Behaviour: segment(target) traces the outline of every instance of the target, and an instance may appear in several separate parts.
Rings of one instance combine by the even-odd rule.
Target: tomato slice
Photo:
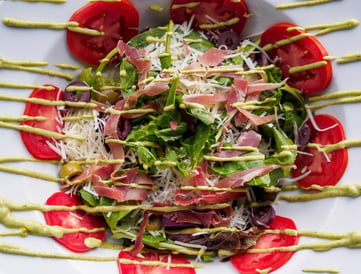
[[[45,220],[48,225],[55,226],[60,226],[66,228],[71,228],[75,229],[84,228],[89,229],[104,228],[103,218],[96,216],[87,214],[83,211],[79,210],[75,211],[63,211],[58,210],[45,212],[44,213]],[[91,232],[77,232],[64,234],[62,238],[54,238],[55,240],[68,249],[75,252],[84,252],[93,249],[93,248],[87,246],[85,242],[86,238],[95,238],[102,241],[105,239],[105,233],[104,229],[99,231]],[[82,200],[78,196],[65,193],[66,192],[56,192],[46,200],[46,205],[69,206],[83,205]]]
[[[348,162],[348,153],[347,148],[341,148],[333,151],[327,154],[327,157],[315,148],[306,147],[301,151],[306,152],[298,154],[295,163],[297,168],[292,170],[292,176],[295,177],[302,175],[305,171],[309,170],[310,174],[297,181],[301,186],[307,188],[314,184],[320,186],[335,185],[342,177],[346,169]],[[320,129],[328,129],[324,131],[317,131],[309,120],[306,122],[311,129],[311,138],[309,142],[324,145],[337,143],[345,139],[344,129],[340,121],[339,121],[333,116],[325,114],[314,115],[315,122]]]
[[[275,60],[275,64],[281,68],[284,78],[288,78],[288,84],[293,87],[301,91],[303,95],[306,95],[322,91],[326,89],[332,80],[332,63],[323,59],[328,55],[327,51],[318,39],[312,36],[308,36],[299,40],[286,45],[280,46],[274,49],[267,51],[271,59]],[[290,31],[288,29],[296,26],[290,23],[279,23],[270,27],[261,35],[260,42],[262,46],[269,44],[273,44],[281,40],[288,39],[292,37],[307,32],[298,28]],[[325,61],[326,65],[316,68],[292,74],[288,73],[291,67],[301,66],[314,63],[320,61]]]
[[[60,119],[57,106],[51,106],[43,105],[32,103],[26,103],[25,109],[23,114],[29,116],[43,116],[48,118],[44,121],[40,121],[32,120],[21,122],[22,125],[27,125],[32,127],[60,133],[63,126]],[[49,147],[48,143],[54,143],[54,140],[51,138],[42,136],[37,134],[20,131],[21,137],[24,144],[27,149],[32,156],[38,159],[43,159],[47,160],[54,159],[59,159],[60,155]],[[40,89],[36,89],[30,94],[29,98],[37,98],[49,100],[53,101],[58,100],[62,100],[63,92],[57,87],[50,85],[46,85],[54,88],[52,90]]]
[[[293,251],[273,251],[275,252],[252,253],[239,254],[231,257],[231,262],[236,269],[242,274],[256,274],[260,273],[259,270],[263,270],[271,268],[271,272],[275,271],[287,262],[291,258],[294,253]],[[295,245],[298,243],[299,236],[276,233],[268,233],[259,237],[255,245],[250,248],[253,249],[265,249],[275,247],[285,247]],[[269,229],[277,229],[281,230],[290,229],[295,230],[297,229],[295,223],[291,219],[279,216],[276,216],[272,223],[269,225]]]
[[[72,54],[81,60],[91,65],[98,65],[101,60],[112,50],[116,47],[118,40],[123,39],[121,40],[127,41],[138,33],[139,23],[139,14],[133,4],[126,0],[120,0],[116,1],[96,1],[88,3],[76,11],[68,21],[73,21],[78,22],[80,27],[98,30],[99,31],[104,32],[104,35],[96,36],[83,34],[68,30],[67,33],[67,44],[69,49]]]
[[[119,259],[124,259],[141,262],[148,261],[157,261],[165,263],[169,262],[173,264],[191,264],[188,260],[182,256],[169,253],[156,253],[154,252],[142,253],[142,257],[133,256],[130,252],[126,251],[121,251],[118,256],[118,269],[120,274],[130,274],[128,273],[137,274],[141,274],[145,273],[150,274],[196,274],[195,269],[191,267],[186,267],[178,266],[174,267],[160,266],[143,265],[134,263],[122,263]]]
[[[202,0],[198,1],[186,0],[173,0],[170,8],[171,19],[176,23],[180,24],[184,22],[189,22],[192,18],[192,28],[197,29],[201,29],[201,24],[215,24],[215,22],[229,22],[229,20],[235,20],[236,23],[220,27],[216,29],[212,29],[212,31],[217,30],[222,31],[220,32],[231,30],[241,35],[247,20],[248,10],[246,3],[242,0],[238,1],[228,0]]]

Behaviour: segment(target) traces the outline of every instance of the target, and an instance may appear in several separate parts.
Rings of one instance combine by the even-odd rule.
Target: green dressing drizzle
[[[276,9],[285,9],[301,7],[306,6],[311,6],[321,4],[329,3],[335,1],[333,0],[309,0],[307,1],[303,1],[295,3],[284,4],[276,6]]]
[[[163,7],[159,5],[153,4],[148,7],[151,11],[160,13],[164,11],[164,7]]]
[[[55,64],[55,66],[63,69],[66,69],[77,70],[81,68],[77,65],[72,64],[58,63],[60,64]]]
[[[336,273],[334,274],[340,273],[339,271],[335,269],[321,268],[308,268],[306,269],[302,269],[302,272],[313,273]]]
[[[263,47],[263,50],[267,51],[278,48],[278,47],[290,44],[297,41],[309,36],[312,36],[312,34],[305,32],[307,33],[302,33],[298,35],[293,36],[289,38],[280,40],[276,42],[273,44],[268,44]]]
[[[208,161],[221,162],[226,162],[245,161],[249,161],[260,160],[264,160],[265,156],[263,154],[261,155],[241,156],[235,157],[222,157],[210,156],[206,155],[202,158]]]
[[[13,254],[27,256],[46,258],[59,259],[80,260],[86,261],[90,261],[107,262],[116,261],[116,257],[100,257],[83,255],[69,254],[62,254],[43,252],[32,251],[21,247],[20,246],[8,243],[0,242],[0,252],[9,254]]]
[[[23,131],[26,132],[32,133],[46,137],[50,138],[61,139],[72,139],[80,141],[84,141],[85,140],[85,136],[71,135],[63,134],[39,128],[35,128],[31,126],[25,125],[15,125],[10,123],[4,122],[0,122],[0,128],[5,128]]]
[[[41,61],[25,60],[12,60],[0,57],[0,63],[16,65],[25,66],[47,66],[48,64],[49,63],[45,61]]]
[[[340,57],[336,62],[338,64],[343,64],[353,62],[360,61],[361,59],[361,52],[356,52],[358,53],[347,54]]]
[[[44,121],[48,119],[47,117],[41,116],[32,116],[24,115],[19,117],[9,116],[0,116],[0,121],[5,122],[16,122],[33,121]]]
[[[331,32],[340,30],[351,29],[356,27],[359,25],[359,21],[355,19],[350,19],[345,21],[327,24],[322,24],[309,26],[305,27],[305,30],[316,30],[321,29],[320,31],[314,34],[315,35],[321,35],[326,34]]]
[[[79,23],[70,21],[68,22],[53,22],[33,21],[29,21],[12,18],[6,17],[3,18],[3,23],[8,26],[12,27],[33,28],[44,28],[56,30],[62,30],[67,29],[71,31],[88,35],[96,36],[100,36],[104,35],[104,33],[94,29],[91,29],[79,27]]]
[[[327,186],[321,187],[317,187],[318,192],[307,193],[303,193],[295,195],[286,195],[284,194],[279,197],[279,200],[283,200],[289,202],[304,202],[308,201],[334,197],[342,197],[340,196],[349,197],[357,197],[361,196],[361,184],[344,184],[346,185]],[[311,188],[314,189],[316,188]]]
[[[292,74],[294,74],[302,72],[313,69],[319,68],[324,66],[328,64],[328,62],[326,61],[319,61],[317,62],[312,63],[305,65],[292,67],[289,69],[289,73]]]
[[[46,86],[31,84],[18,83],[10,82],[6,82],[0,81],[0,87],[8,88],[21,89],[39,89],[52,90],[55,88],[51,86]]]
[[[91,108],[95,108],[98,106],[94,103],[78,102],[65,101],[57,100],[50,100],[39,98],[28,97],[26,98],[19,96],[13,96],[4,94],[0,94],[0,100],[8,101],[23,102],[31,103],[50,106],[69,106],[74,107]]]
[[[153,261],[149,260],[139,261],[121,258],[122,259],[118,259],[119,262],[123,264],[135,264],[140,265],[153,266],[170,267],[176,267],[195,268],[201,268],[204,266],[197,264],[180,264],[157,261]]]

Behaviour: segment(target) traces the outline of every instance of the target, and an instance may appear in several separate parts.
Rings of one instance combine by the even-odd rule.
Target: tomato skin
[[[128,0],[120,0],[112,2],[96,1],[88,3],[73,13],[69,20],[72,21],[78,22],[80,27],[99,30],[105,33],[101,36],[93,36],[79,33],[68,30],[67,33],[67,44],[70,51],[74,56],[91,65],[98,65],[101,60],[112,50],[116,47],[118,40],[122,39],[127,41],[138,33],[139,23],[139,14],[135,7]]]
[[[239,1],[225,0],[204,0],[198,1],[200,4],[192,8],[182,7],[176,8],[172,8],[176,5],[184,5],[195,1],[187,0],[173,0],[171,6],[170,13],[172,19],[175,23],[180,24],[184,22],[189,22],[192,16],[195,16],[194,20],[192,24],[192,28],[199,29],[200,24],[215,24],[212,22],[205,16],[207,15],[212,18],[219,22],[224,22],[229,20],[233,18],[238,18],[239,21],[237,23],[230,26],[219,28],[220,31],[232,30],[237,33],[241,34],[247,21],[248,9],[246,4],[243,0]]]
[[[301,150],[308,154],[299,154],[296,159],[295,164],[297,168],[292,170],[292,176],[297,177],[301,175],[304,167],[309,166],[311,173],[303,179],[297,181],[298,184],[306,188],[312,185],[326,186],[335,185],[342,177],[347,167],[348,161],[348,153],[347,148],[343,148],[329,152],[327,155],[330,160],[328,162],[324,154],[320,152],[315,148],[306,147]],[[324,114],[314,115],[314,119],[320,130],[334,126],[326,131],[317,131],[309,120],[307,122],[311,129],[311,143],[317,143],[322,145],[333,144],[345,140],[345,134],[341,122],[331,115]],[[310,153],[315,156],[310,156]]]
[[[333,72],[331,62],[326,60],[327,64],[321,67],[308,70],[292,74],[289,73],[289,68],[297,66],[301,66],[321,61],[326,61],[322,58],[329,55],[324,46],[313,36],[308,36],[287,45],[280,46],[274,49],[267,51],[271,59],[276,60],[276,65],[279,66],[283,74],[283,78],[289,78],[287,83],[291,86],[301,91],[303,95],[307,95],[325,90],[329,85],[332,79]],[[299,29],[288,31],[287,29],[291,27],[296,27],[296,25],[289,23],[279,23],[270,27],[261,35],[260,42],[262,46],[269,44],[273,44],[281,40],[286,39],[301,34],[306,33],[306,31]]]
[[[97,216],[88,215],[83,211],[78,210],[76,211],[63,211],[58,210],[45,212],[44,213],[45,220],[48,225],[55,226],[60,226],[66,228],[85,228],[89,229],[100,228],[104,227],[103,219]],[[87,246],[84,242],[86,238],[95,238],[103,241],[105,238],[105,230],[89,233],[81,232],[77,232],[64,234],[62,238],[54,238],[55,240],[68,249],[74,252],[85,252],[94,249]],[[83,205],[82,200],[78,196],[65,193],[66,192],[56,192],[46,200],[46,205],[54,205],[69,206]]]
[[[33,120],[21,122],[21,125],[27,125],[36,128],[44,129],[58,133],[60,132],[63,126],[60,120],[57,107],[55,106],[49,106],[32,103],[26,103],[23,115],[32,116],[43,116],[48,118],[44,121],[37,121]],[[39,135],[33,133],[29,133],[24,131],[20,131],[21,138],[25,146],[29,152],[32,156],[38,159],[48,160],[53,159],[59,159],[60,155],[50,148],[47,142],[54,143],[54,141],[50,138]],[[55,89],[50,90],[40,89],[34,89],[29,97],[32,98],[37,98],[49,100],[54,101],[58,100],[62,100],[63,92],[59,88],[52,85],[45,85],[47,86],[51,86]]]
[[[168,268],[163,266],[154,266],[135,264],[123,264],[118,261],[119,274],[145,274],[143,273],[152,274],[196,274],[195,268],[190,267],[172,267]],[[191,264],[188,260],[183,257],[179,255],[165,253],[165,254],[156,253],[154,252],[142,253],[143,258],[137,257],[138,256],[133,256],[130,252],[126,251],[121,251],[118,256],[118,259],[127,259],[141,262],[142,261],[159,261],[167,263],[170,255],[171,257],[171,263],[176,264]]]
[[[261,273],[256,269],[261,270],[272,268],[271,272],[275,271],[287,262],[291,258],[294,253],[293,251],[274,251],[276,252],[254,253],[239,254],[231,257],[231,264],[238,270],[240,274],[256,274]],[[261,249],[267,248],[297,245],[300,236],[298,236],[276,233],[268,233],[259,237],[255,245],[251,247],[256,249],[260,248]],[[269,229],[278,229],[283,230],[288,229],[297,230],[295,223],[291,219],[279,216],[276,216],[272,223],[269,225]]]

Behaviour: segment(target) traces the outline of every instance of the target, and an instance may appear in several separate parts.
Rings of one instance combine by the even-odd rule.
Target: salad
[[[272,206],[283,183],[291,175],[302,187],[336,185],[346,168],[348,156],[346,148],[338,147],[325,155],[319,146],[341,142],[345,139],[342,125],[335,117],[328,115],[313,115],[305,105],[305,97],[325,90],[332,79],[332,67],[327,52],[318,40],[305,31],[290,23],[274,24],[259,36],[243,39],[239,38],[249,14],[246,3],[229,1],[222,8],[232,9],[234,4],[242,12],[236,15],[238,26],[232,28],[234,18],[218,18],[213,22],[202,22],[204,2],[191,7],[189,1],[172,1],[171,20],[165,25],[138,33],[123,32],[120,40],[107,34],[119,25],[105,21],[102,29],[105,38],[67,30],[67,42],[71,53],[88,64],[77,77],[63,88],[49,83],[33,90],[25,107],[24,117],[33,116],[38,118],[22,121],[20,134],[26,148],[34,158],[46,161],[60,161],[60,191],[47,198],[44,214],[46,224],[64,228],[57,232],[50,230],[49,235],[72,252],[85,252],[101,246],[106,237],[106,230],[116,247],[121,249],[117,260],[120,273],[158,269],[194,273],[200,261],[229,260],[240,273],[256,273],[276,270],[291,258],[293,251],[267,252],[267,248],[273,248],[297,245],[299,235],[279,232],[263,232],[268,229],[297,231],[296,225],[291,219],[278,215]],[[113,13],[115,4],[133,20],[127,20],[128,28],[137,32],[137,9],[127,1],[111,2],[92,2],[77,10],[69,20],[78,22],[82,29],[93,29],[99,22],[88,14],[99,12],[122,18],[126,15]],[[337,174],[325,171],[333,169],[335,163],[340,167]],[[288,52],[298,52],[299,59],[289,57]],[[192,264],[188,261],[189,256],[195,258],[197,262]],[[193,12],[187,18],[183,18],[190,8]],[[260,254],[247,251],[261,248]],[[73,206],[65,210],[63,206]]]

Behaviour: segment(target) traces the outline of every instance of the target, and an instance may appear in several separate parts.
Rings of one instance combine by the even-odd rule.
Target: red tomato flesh
[[[70,51],[74,56],[91,65],[98,65],[101,60],[112,50],[116,47],[118,40],[122,40],[127,41],[137,34],[138,34],[139,22],[139,14],[135,7],[128,0],[120,0],[111,2],[99,1],[91,2],[78,9],[71,17],[69,21],[78,22],[80,27],[98,30],[99,31],[104,32],[104,35],[98,36],[88,35],[79,33],[69,30],[67,32],[67,44]]]
[[[95,216],[86,214],[85,212],[80,210],[74,211],[64,211],[57,210],[53,211],[44,212],[44,215],[46,223],[51,226],[60,226],[60,227],[77,229],[82,228],[91,229],[100,228],[104,228],[104,224],[102,218]],[[102,241],[105,239],[105,230],[99,230],[101,231],[86,233],[88,232],[77,232],[64,234],[62,238],[54,238],[55,240],[68,249],[75,252],[84,252],[92,249],[85,244],[85,240],[88,238],[95,238]],[[58,192],[50,196],[46,202],[46,205],[68,206],[68,207],[80,205],[84,205],[82,201],[78,196],[65,193],[66,192]]]
[[[294,253],[293,251],[273,251],[275,252],[252,253],[239,254],[231,257],[231,262],[236,269],[242,274],[256,274],[261,273],[256,270],[263,270],[271,268],[271,272],[275,271],[287,262],[291,258]],[[268,233],[259,237],[255,245],[250,248],[253,249],[265,249],[275,247],[284,247],[297,245],[299,237],[280,233]],[[281,230],[290,229],[295,230],[297,229],[295,223],[291,219],[279,216],[276,216],[272,223],[269,225],[269,229],[277,229]]]
[[[195,2],[191,0],[173,0],[172,2],[170,11],[172,20],[177,24],[181,24],[184,22],[189,22],[194,15],[194,20],[192,23],[192,28],[199,29],[202,24],[213,24],[216,22],[226,22],[232,19],[236,19],[237,22],[228,26],[223,26],[215,30],[224,31],[231,30],[241,35],[247,20],[248,10],[246,3],[242,0],[238,1],[226,0],[205,0],[197,1],[198,4],[192,7],[186,5]]]
[[[194,268],[190,267],[176,267],[154,266],[137,264],[125,263],[120,263],[119,259],[124,259],[141,262],[148,261],[159,261],[165,263],[169,262],[173,264],[190,264],[190,262],[182,256],[168,253],[163,254],[152,252],[142,253],[142,257],[133,256],[130,252],[126,251],[121,251],[118,256],[118,269],[120,274],[145,274],[143,273],[152,274],[195,274],[196,272]]]
[[[323,57],[328,56],[327,51],[321,43],[314,36],[308,36],[286,45],[280,46],[267,52],[271,59],[275,60],[275,64],[281,69],[284,78],[289,78],[287,83],[291,86],[301,91],[303,95],[306,95],[322,91],[326,89],[332,80],[332,65],[330,61],[326,61],[326,65],[321,67],[291,74],[288,72],[291,67],[301,66],[321,61],[325,61]],[[288,39],[294,36],[306,33],[306,31],[300,29],[296,29],[289,31],[288,29],[296,26],[289,23],[279,23],[268,28],[261,36],[261,45],[264,46],[270,44],[274,44],[281,40]]]
[[[60,119],[57,107],[53,106],[42,105],[33,103],[26,103],[24,113],[22,114],[29,116],[43,116],[48,118],[44,121],[39,121],[31,120],[22,122],[21,124],[30,126],[34,128],[44,129],[50,131],[58,133],[61,131],[63,126]],[[27,149],[32,156],[38,159],[43,159],[47,160],[54,159],[59,159],[60,155],[49,147],[48,143],[54,143],[54,141],[50,138],[42,136],[37,134],[20,131],[21,137],[24,144]],[[36,89],[30,94],[29,98],[37,98],[49,100],[54,101],[58,100],[62,100],[63,93],[60,89],[56,87],[51,85],[46,86],[51,86],[55,89],[50,90],[40,89]]]
[[[346,148],[337,149],[327,154],[328,160],[324,154],[320,152],[315,148],[305,147],[302,151],[307,153],[298,154],[295,164],[297,168],[292,170],[292,176],[295,177],[302,175],[305,170],[311,170],[310,174],[298,181],[301,186],[307,188],[314,184],[321,186],[335,185],[342,177],[346,169],[348,161],[348,152]],[[334,144],[339,142],[345,140],[344,130],[341,122],[331,115],[322,114],[313,116],[317,126],[321,129],[328,129],[324,131],[317,131],[309,120],[307,123],[311,129],[311,143],[316,143],[321,145]]]

